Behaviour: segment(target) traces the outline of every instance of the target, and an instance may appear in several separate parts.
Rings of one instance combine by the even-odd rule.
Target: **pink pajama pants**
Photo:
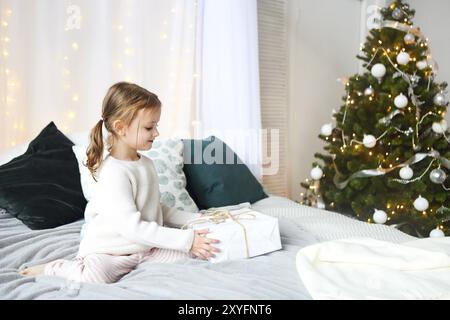
[[[172,263],[177,261],[184,260],[191,257],[190,255],[181,251],[175,250],[156,248],[152,248],[147,251],[130,255],[118,256],[106,254],[91,254],[84,257],[73,260],[58,259],[49,263],[45,266],[44,273],[46,275],[61,277],[72,281],[94,283],[113,283],[117,281],[136,267],[140,263],[148,261],[160,263]]]

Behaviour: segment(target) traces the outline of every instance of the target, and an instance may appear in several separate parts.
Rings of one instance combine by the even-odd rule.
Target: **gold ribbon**
[[[247,213],[252,211],[247,209],[248,210],[236,214],[232,214],[229,210],[225,209],[217,209],[213,208],[205,211],[201,218],[194,219],[190,221],[181,227],[181,229],[185,229],[196,224],[206,223],[208,222],[216,224],[224,223],[228,219],[232,220],[241,226],[244,234],[245,243],[245,247],[246,257],[249,258],[248,240],[245,226],[238,220],[249,219],[254,219],[257,217],[253,214]]]

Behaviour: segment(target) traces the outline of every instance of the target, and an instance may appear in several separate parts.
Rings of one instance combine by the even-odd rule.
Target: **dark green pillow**
[[[6,209],[8,213],[20,220],[31,229],[43,229],[52,228],[78,220],[84,216],[84,210],[87,203],[82,192],[77,161],[72,149],[73,143],[61,132],[57,128],[55,124],[51,121],[29,145],[25,153],[0,167],[0,208]]]
[[[199,208],[200,210],[214,207],[218,207],[237,204],[245,202],[253,203],[264,198],[268,197],[264,192],[261,185],[248,168],[234,152],[222,141],[215,136],[211,136],[203,140],[183,140],[184,146],[184,164],[183,168],[187,181],[186,189]]]

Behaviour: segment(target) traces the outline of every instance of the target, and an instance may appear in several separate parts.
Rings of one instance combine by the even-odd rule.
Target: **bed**
[[[68,282],[60,278],[47,276],[25,277],[19,275],[17,271],[26,266],[44,263],[61,258],[69,259],[74,258],[78,249],[82,219],[53,229],[31,230],[19,221],[4,211],[0,211],[0,299],[9,299],[167,299],[200,300],[204,299],[271,300],[285,299],[308,300],[312,298],[298,274],[295,262],[297,251],[307,246],[324,241],[357,237],[369,237],[398,244],[416,239],[392,227],[366,223],[332,212],[304,206],[286,198],[270,195],[269,197],[252,204],[252,209],[278,218],[282,243],[281,250],[253,258],[212,264],[206,261],[194,260],[171,264],[143,263],[115,284],[78,284]]]

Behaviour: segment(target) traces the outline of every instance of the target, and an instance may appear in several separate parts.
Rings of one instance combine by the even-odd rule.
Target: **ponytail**
[[[97,181],[95,175],[97,170],[100,166],[103,160],[103,155],[104,145],[103,140],[102,129],[103,119],[101,119],[91,131],[90,136],[90,142],[86,152],[87,157],[87,161],[86,165],[95,181]]]

